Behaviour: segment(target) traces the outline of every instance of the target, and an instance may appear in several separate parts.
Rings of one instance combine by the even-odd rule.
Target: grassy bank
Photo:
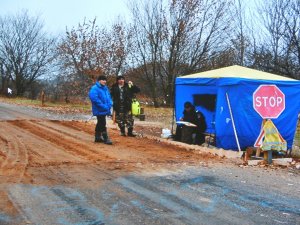
[[[76,103],[78,104],[59,102],[50,102],[46,101],[42,106],[42,102],[39,100],[34,100],[23,98],[18,98],[20,97],[14,98],[10,98],[0,97],[0,101],[9,103],[14,104],[28,106],[43,108],[47,110],[54,111],[61,111],[78,113],[79,112],[84,113],[88,113],[92,110],[90,104],[84,104]]]
[[[75,103],[55,102],[50,102],[46,101],[43,106],[41,100],[32,100],[24,98],[12,98],[0,97],[0,101],[9,103],[14,104],[28,106],[43,108],[46,110],[54,111],[58,112],[62,111],[66,113],[68,112],[71,113],[91,113],[91,106],[90,102],[86,103],[79,103],[73,104]],[[146,116],[146,121],[157,122],[161,122],[167,127],[171,126],[172,120],[172,116],[173,112],[172,108],[157,108],[150,106],[145,105],[141,105],[141,106],[144,110],[145,118]]]

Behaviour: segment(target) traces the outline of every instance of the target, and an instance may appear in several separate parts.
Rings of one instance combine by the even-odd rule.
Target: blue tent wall
[[[176,79],[175,113],[178,120],[182,114],[184,101],[193,101],[192,94],[209,94],[213,93],[217,94],[215,122],[216,144],[218,148],[238,150],[233,128],[232,121],[230,116],[228,104],[226,98],[226,93],[228,94],[230,102],[238,137],[241,148],[253,146],[255,141],[259,134],[261,126],[262,119],[258,113],[253,109],[253,92],[262,84],[275,84],[285,95],[285,109],[277,119],[271,119],[274,123],[283,137],[287,142],[289,148],[291,148],[296,128],[300,105],[300,82],[288,81],[280,81],[258,80],[234,78],[204,79],[198,78],[187,78],[181,77]]]

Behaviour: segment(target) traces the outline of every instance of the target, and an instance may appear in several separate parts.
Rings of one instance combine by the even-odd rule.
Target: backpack
[[[132,98],[132,103],[131,107],[132,115],[135,116],[139,116],[141,114],[140,111],[140,104],[138,100],[134,98],[133,100]]]

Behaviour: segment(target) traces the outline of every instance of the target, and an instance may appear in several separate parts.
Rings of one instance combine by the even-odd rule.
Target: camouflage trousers
[[[126,112],[128,113],[119,112],[121,113],[116,113],[116,121],[120,129],[121,128],[125,128],[125,127],[129,128],[133,128],[134,122],[134,120],[131,112]]]

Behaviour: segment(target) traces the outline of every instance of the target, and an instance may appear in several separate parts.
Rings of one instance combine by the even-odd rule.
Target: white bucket
[[[163,131],[162,132],[161,137],[164,138],[168,138],[172,135],[170,130],[166,128],[165,128],[161,130]]]

